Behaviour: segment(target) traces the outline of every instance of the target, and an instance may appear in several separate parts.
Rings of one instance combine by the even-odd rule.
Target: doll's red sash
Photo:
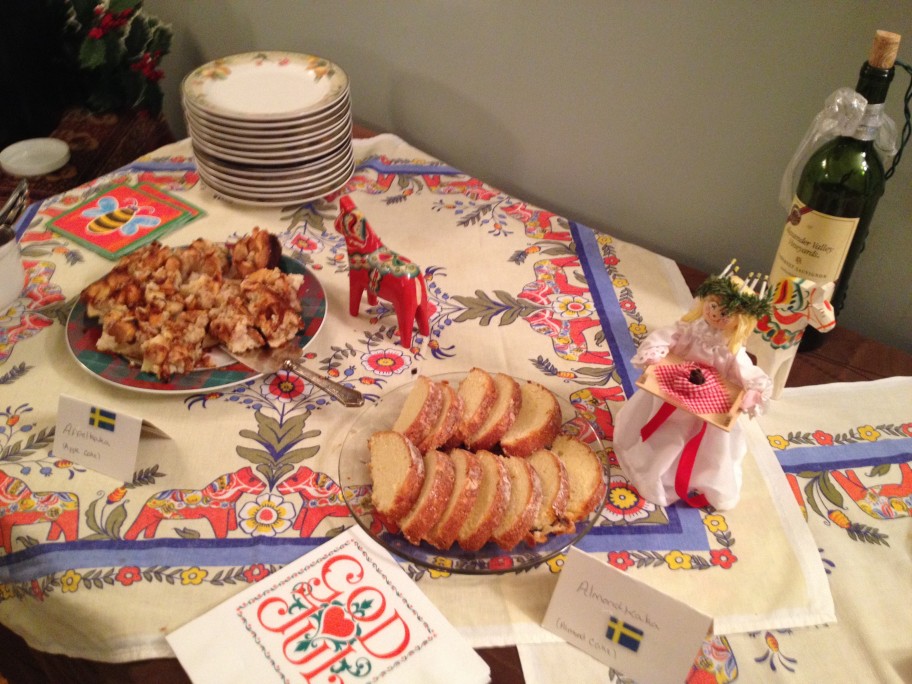
[[[679,460],[675,476],[675,490],[681,500],[694,507],[700,508],[710,505],[703,494],[690,492],[690,482],[699,448],[707,428],[707,423],[703,422],[699,431],[685,445]],[[671,415],[677,408],[667,402],[663,402],[656,414],[643,426],[640,432],[643,441],[647,441],[653,434]]]

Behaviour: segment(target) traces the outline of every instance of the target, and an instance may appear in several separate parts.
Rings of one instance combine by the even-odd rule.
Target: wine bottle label
[[[848,218],[832,216],[815,211],[800,201],[796,196],[793,200],[792,209],[787,220],[770,275],[770,283],[775,283],[787,276],[806,278],[823,284],[837,280],[842,269],[860,218]]]

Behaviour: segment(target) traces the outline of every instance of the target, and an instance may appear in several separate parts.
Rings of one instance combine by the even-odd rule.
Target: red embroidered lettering
[[[394,611],[393,615],[373,630],[359,637],[359,641],[362,647],[371,655],[378,658],[392,658],[401,654],[406,648],[410,641],[410,629],[398,612]],[[372,646],[367,646],[369,641]]]

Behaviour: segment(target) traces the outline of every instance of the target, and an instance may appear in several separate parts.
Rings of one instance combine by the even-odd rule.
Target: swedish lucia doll
[[[707,422],[699,415],[726,411],[732,402],[726,398],[724,407],[715,406],[724,379],[743,391],[740,410],[753,417],[763,410],[770,398],[772,385],[770,378],[752,363],[743,346],[760,316],[770,307],[764,284],[759,294],[732,273],[734,262],[719,276],[710,277],[697,289],[694,307],[673,326],[655,331],[644,340],[631,362],[640,369],[657,364],[653,371],[663,371],[665,398],[643,390],[636,391],[616,416],[614,450],[625,474],[645,499],[663,507],[680,500],[699,507],[708,505],[718,510],[732,509],[739,501],[746,444],[739,420],[733,420],[728,430]],[[677,407],[665,399],[673,395]],[[667,356],[676,357],[673,364],[667,363]]]

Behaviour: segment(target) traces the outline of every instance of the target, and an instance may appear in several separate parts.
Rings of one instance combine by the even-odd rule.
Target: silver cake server
[[[223,345],[219,346],[224,352],[256,371],[266,374],[271,374],[281,370],[285,370],[297,374],[321,389],[347,407],[357,407],[363,405],[364,399],[361,393],[324,377],[304,366],[301,361],[301,349],[293,339],[292,341],[280,347],[274,348],[265,347],[241,353],[233,352]]]

